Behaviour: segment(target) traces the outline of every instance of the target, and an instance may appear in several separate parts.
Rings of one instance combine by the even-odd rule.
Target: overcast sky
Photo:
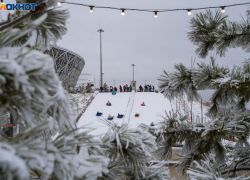
[[[196,47],[187,39],[187,35],[190,18],[196,13],[201,11],[192,11],[192,15],[188,16],[186,11],[182,11],[159,13],[156,19],[153,13],[132,11],[125,11],[125,16],[121,16],[121,11],[106,9],[94,9],[93,13],[89,13],[89,8],[81,6],[63,4],[62,7],[70,10],[70,17],[67,25],[68,31],[58,43],[58,46],[68,49],[78,54],[84,58],[86,63],[82,73],[87,73],[92,75],[84,75],[80,77],[79,83],[96,80],[96,87],[100,78],[100,34],[96,31],[101,28],[105,31],[102,35],[103,49],[103,65],[104,81],[110,85],[114,85],[114,79],[116,79],[116,85],[122,85],[129,82],[133,77],[133,70],[131,65],[135,63],[135,80],[140,84],[144,85],[146,79],[148,84],[152,84],[157,85],[157,79],[164,69],[168,71],[173,71],[173,65],[176,63],[182,63],[188,66],[191,64],[191,57],[196,58],[197,63],[201,61],[195,53]],[[109,6],[121,8],[136,8],[147,9],[194,8],[212,6],[220,6],[247,2],[243,0],[168,0],[92,0],[68,0],[68,1],[100,6]],[[226,53],[226,57],[216,57],[219,64],[231,67],[235,64],[239,65],[248,57],[248,53],[246,53],[240,49],[231,49]],[[245,18],[245,12],[248,6],[237,6],[225,8],[230,20],[241,20],[241,15]],[[209,57],[204,60],[209,62]],[[210,55],[216,55],[213,51]],[[84,81],[81,79],[88,79]]]
[[[197,63],[201,61],[195,53],[196,47],[187,39],[187,35],[190,18],[196,13],[201,11],[192,11],[192,15],[188,16],[186,11],[159,13],[156,19],[153,13],[132,11],[125,11],[125,16],[121,16],[121,11],[105,9],[94,9],[93,13],[89,13],[89,7],[62,4],[64,8],[68,8],[71,16],[67,23],[68,32],[58,43],[58,45],[73,51],[83,57],[87,61],[82,73],[92,74],[88,76],[81,76],[81,79],[87,79],[92,81],[100,79],[100,34],[96,31],[101,28],[105,31],[102,33],[103,51],[103,64],[104,82],[113,85],[114,78],[116,81],[116,85],[124,84],[124,81],[129,80],[133,78],[133,72],[131,64],[135,64],[135,80],[139,82],[138,84],[145,84],[145,80],[150,84],[157,85],[157,79],[164,69],[172,72],[174,63],[182,63],[188,66],[191,64],[191,57],[196,58]],[[82,1],[78,0],[68,0],[71,2],[80,2],[85,4],[101,6],[109,6],[123,8],[138,8],[145,9],[194,8],[212,6],[219,6],[247,2],[243,0],[173,0],[171,1],[161,0],[86,0]],[[240,65],[243,60],[248,57],[248,53],[246,53],[240,49],[230,49],[226,56],[221,58],[217,56],[217,63],[232,67],[234,63]],[[248,6],[238,6],[224,9],[228,15],[230,20],[241,20],[241,15],[245,16],[245,12]],[[209,57],[204,60],[209,62]],[[213,51],[210,55],[216,55]],[[83,83],[83,80],[78,81]]]

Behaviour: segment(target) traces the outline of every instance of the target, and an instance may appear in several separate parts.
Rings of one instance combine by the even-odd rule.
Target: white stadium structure
[[[59,77],[62,82],[62,83],[65,88],[74,87],[76,86],[77,82],[82,70],[83,69],[85,65],[85,61],[82,57],[75,53],[66,49],[56,46],[51,46],[51,48],[50,49],[45,51],[45,54],[48,54],[53,58],[54,62],[55,70]]]

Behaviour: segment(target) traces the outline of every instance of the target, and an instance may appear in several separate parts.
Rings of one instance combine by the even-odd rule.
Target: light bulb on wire
[[[156,10],[155,13],[154,17],[157,18],[158,17],[157,12]]]
[[[125,13],[125,9],[122,9],[121,15],[123,15],[124,17]]]
[[[90,6],[90,11],[92,14],[93,10],[93,6]]]
[[[221,7],[222,11],[221,9],[221,13],[225,13],[225,7]]]
[[[61,6],[61,2],[58,2],[57,5],[60,6]]]
[[[188,15],[191,15],[192,14],[190,9],[189,11],[188,9]]]

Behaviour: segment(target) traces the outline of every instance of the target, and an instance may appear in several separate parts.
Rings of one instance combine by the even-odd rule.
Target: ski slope
[[[129,121],[130,126],[135,127],[142,123],[147,124],[151,124],[151,122],[152,122],[156,123],[158,120],[162,120],[162,118],[158,116],[161,115],[165,116],[164,110],[165,112],[165,109],[168,113],[171,109],[170,101],[168,99],[164,98],[163,94],[159,93],[149,92],[137,92],[135,96],[133,107],[130,118],[130,123]],[[135,117],[136,112],[140,114],[140,117]],[[146,106],[142,106],[140,105],[144,102]]]
[[[156,122],[161,119],[158,114],[164,115],[164,110],[170,111],[171,107],[169,100],[165,99],[161,93],[147,92],[136,92],[133,100],[133,93],[127,92],[118,93],[115,96],[110,93],[99,93],[95,98],[82,116],[78,122],[77,126],[80,127],[87,125],[96,129],[90,133],[96,135],[100,135],[105,134],[108,130],[108,126],[102,123],[99,119],[106,119],[110,113],[113,116],[115,116],[113,122],[121,125],[124,121],[129,121],[129,125],[135,129],[140,123],[150,124],[152,122]],[[126,117],[119,119],[117,117],[118,113],[122,114],[126,114]],[[96,116],[97,111],[104,113],[101,117]],[[112,106],[106,106],[107,101],[111,102]],[[134,117],[135,113],[139,113],[141,117]],[[147,106],[140,106],[144,102]],[[133,110],[126,110],[131,108]]]
[[[107,132],[108,130],[108,126],[104,124],[99,120],[101,119],[107,119],[108,115],[111,114],[111,116],[115,116],[113,120],[114,123],[120,124],[123,122],[124,118],[118,119],[117,117],[118,113],[122,114],[126,114],[125,113],[131,93],[118,93],[115,95],[110,94],[112,93],[98,93],[94,99],[85,112],[79,120],[77,124],[77,127],[81,127],[87,125],[90,127],[96,128],[96,130],[92,131],[91,130],[91,134],[96,135],[103,134]],[[102,112],[102,116],[96,116],[97,111]],[[106,106],[106,104],[109,100],[111,102],[112,106]]]

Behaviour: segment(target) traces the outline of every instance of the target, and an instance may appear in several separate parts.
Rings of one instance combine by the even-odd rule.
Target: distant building
[[[75,87],[77,83],[79,77],[83,68],[84,68],[85,64],[85,60],[80,56],[75,53],[72,52],[63,48],[56,46],[51,46],[51,48],[50,49],[45,51],[46,52],[43,53],[48,54],[52,57],[54,61],[54,65],[56,73],[58,74],[59,78],[62,82],[63,87],[67,88],[71,87]]]

